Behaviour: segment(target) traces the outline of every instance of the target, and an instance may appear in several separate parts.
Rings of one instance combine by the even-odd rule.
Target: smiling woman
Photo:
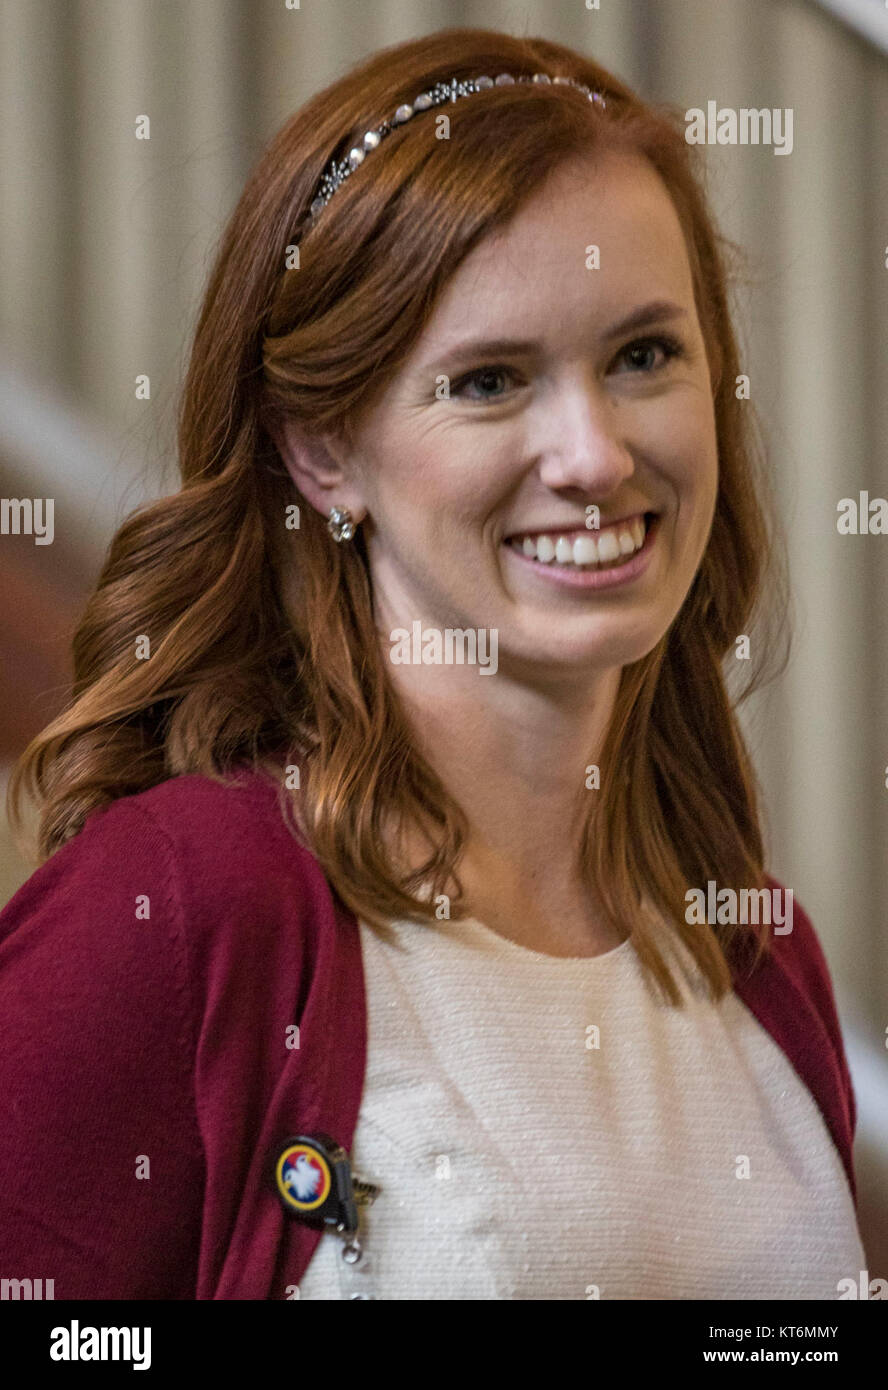
[[[42,865],[0,916],[0,976],[7,1012],[1,1079],[17,1121],[0,1139],[1,1222],[14,1254],[56,1278],[56,1297],[289,1298],[829,1298],[863,1266],[854,1208],[854,1101],[824,958],[798,902],[792,931],[686,919],[686,895],[714,882],[745,892],[769,889],[754,778],[723,667],[738,634],[756,631],[748,690],[779,660],[786,582],[763,470],[750,442],[721,248],[680,121],[648,106],[589,58],[545,40],[452,29],[376,54],[295,113],[259,160],[224,236],[199,322],[181,412],[182,491],[138,511],[121,526],[76,637],[72,706],[25,751],[11,790],[38,800]],[[63,1131],[66,1194],[49,1203],[32,1169]],[[571,1158],[548,1165],[544,1187],[514,1156],[548,1152],[552,1134],[566,1134]],[[157,1153],[164,1172],[133,1200],[132,1156]],[[466,634],[495,664],[460,661]]]
[[[471,784],[455,788],[460,805],[477,801],[478,772],[490,759],[518,688],[544,681],[555,706],[574,705],[578,672],[584,672],[584,706],[556,731],[544,718],[512,753],[530,769],[542,759],[559,768],[558,815],[588,757],[598,755],[613,673],[647,656],[660,642],[688,595],[709,537],[717,489],[718,453],[710,373],[684,237],[670,194],[645,158],[593,149],[593,154],[561,163],[502,229],[489,235],[463,259],[398,373],[354,422],[346,451],[305,435],[298,417],[277,430],[281,449],[298,490],[322,515],[334,495],[362,523],[376,616],[387,630],[411,611],[461,627],[474,625],[479,612],[501,635],[501,683],[481,715],[471,690],[452,682],[443,689],[446,728],[478,726]],[[551,918],[551,903],[574,878],[573,845],[566,855],[544,854],[549,881],[538,880],[522,917]],[[401,673],[400,694],[424,713],[436,704],[427,671],[413,666]],[[510,389],[477,399],[463,392],[467,379],[483,379],[509,376]],[[509,828],[505,859],[529,868],[529,853]],[[484,835],[504,840],[508,814],[500,810]],[[443,727],[435,738],[440,761],[452,768]],[[462,375],[442,400],[437,386],[450,370]],[[594,234],[600,266],[586,269],[587,244]],[[581,892],[576,905],[580,936],[589,906]],[[585,528],[588,504],[596,506],[597,535]],[[653,334],[668,322],[674,330],[665,347]]]

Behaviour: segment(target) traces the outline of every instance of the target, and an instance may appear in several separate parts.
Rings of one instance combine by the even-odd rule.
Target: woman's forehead
[[[535,314],[567,316],[580,305],[604,321],[636,303],[672,298],[687,308],[693,305],[692,276],[680,220],[667,190],[654,169],[643,160],[586,164],[587,177],[575,167],[557,170],[508,223],[476,246],[446,284],[418,346],[446,352],[489,319],[500,337],[507,336],[509,321],[517,326]]]

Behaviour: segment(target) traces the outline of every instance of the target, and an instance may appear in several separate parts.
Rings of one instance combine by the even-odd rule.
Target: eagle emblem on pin
[[[327,1133],[297,1133],[271,1147],[268,1166],[269,1181],[283,1207],[290,1216],[316,1229],[333,1229],[341,1235],[352,1235],[359,1227],[358,1207],[372,1204],[381,1189],[379,1184],[352,1174],[348,1152]]]
[[[298,1142],[287,1148],[280,1154],[276,1167],[276,1184],[282,1200],[296,1212],[312,1212],[323,1206],[329,1196],[332,1184],[330,1167],[322,1150],[306,1142]]]

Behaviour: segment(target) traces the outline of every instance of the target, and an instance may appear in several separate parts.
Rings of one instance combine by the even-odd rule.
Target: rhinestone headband
[[[603,110],[607,107],[604,95],[569,77],[557,76],[553,78],[543,73],[516,77],[504,72],[494,79],[488,76],[469,79],[453,79],[448,82],[439,82],[431,89],[418,95],[413,103],[400,105],[389,120],[365,133],[360,144],[352,148],[345,157],[328,165],[322,177],[310,206],[306,230],[313,225],[321,212],[342,184],[365,159],[393,130],[407,123],[417,113],[494,87],[523,83],[569,85],[585,94],[589,100]]]

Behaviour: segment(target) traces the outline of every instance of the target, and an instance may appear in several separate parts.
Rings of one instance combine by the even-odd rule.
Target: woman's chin
[[[533,634],[534,623],[528,622],[524,639],[518,641],[514,628],[511,637],[501,629],[499,635],[499,670],[505,670],[511,662],[518,664],[526,663],[541,671],[576,673],[580,671],[603,671],[630,665],[644,658],[654,649],[669,629],[661,624],[634,625],[630,631],[615,628],[614,623],[602,623],[591,631],[588,617],[580,631],[575,622],[560,624],[549,615],[544,628]]]

